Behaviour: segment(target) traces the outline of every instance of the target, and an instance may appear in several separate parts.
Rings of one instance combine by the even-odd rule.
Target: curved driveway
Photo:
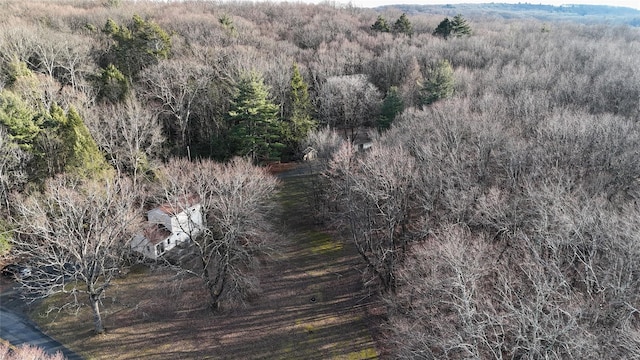
[[[44,349],[47,353],[54,354],[59,351],[69,360],[81,360],[82,358],[65,347],[60,343],[39,330],[36,325],[32,322],[24,315],[9,309],[5,306],[7,301],[12,301],[9,299],[13,294],[13,290],[4,291],[0,299],[0,338],[6,340],[12,345],[17,346],[24,344],[34,345]]]

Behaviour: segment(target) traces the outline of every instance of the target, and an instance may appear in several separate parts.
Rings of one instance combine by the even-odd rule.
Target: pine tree
[[[122,72],[117,67],[110,63],[106,68],[101,70],[99,76],[96,80],[98,88],[98,98],[101,100],[105,100],[114,103],[122,101],[126,98],[130,91],[130,86],[128,81]]]
[[[394,24],[393,27],[393,32],[397,34],[400,33],[404,34],[408,36],[412,36],[413,32],[413,27],[411,23],[405,13],[403,13],[397,20]]]
[[[65,169],[68,172],[74,173],[84,178],[90,178],[95,179],[103,177],[112,170],[89,131],[81,117],[75,109],[71,107],[66,114],[66,118],[61,125],[61,133],[70,154]]]
[[[375,31],[376,32],[389,32],[390,30],[386,20],[382,15],[378,15],[376,22],[371,26],[371,30]]]
[[[402,99],[400,96],[398,88],[396,86],[392,86],[387,93],[382,105],[380,118],[378,122],[378,128],[382,130],[389,128],[391,124],[394,120],[396,116],[404,110],[404,104]]]
[[[233,21],[229,15],[225,14],[224,14],[218,19],[223,28],[227,30],[227,32],[231,35],[235,35],[237,34],[235,26],[233,23]]]
[[[3,90],[0,94],[0,124],[7,127],[10,140],[14,142],[24,151],[30,154],[31,160],[28,166],[29,175],[33,181],[41,181],[60,172],[69,172],[87,178],[94,178],[103,176],[111,169],[79,114],[73,107],[66,111],[54,102],[48,109],[34,109],[25,103],[19,96],[8,90]]]
[[[279,159],[283,147],[281,130],[282,125],[278,118],[279,107],[270,100],[269,89],[264,83],[262,77],[254,71],[241,77],[238,83],[236,94],[231,102],[231,107],[229,113],[229,118],[231,125],[231,137],[235,143],[236,155],[250,157],[254,163],[259,163]]]
[[[462,16],[463,15],[457,14],[451,22],[452,32],[456,37],[459,37],[467,35],[471,35],[472,31],[471,28],[466,21]]]
[[[437,64],[431,71],[428,76],[422,91],[423,93],[423,104],[429,105],[440,99],[451,97],[454,91],[454,85],[453,68],[447,60],[440,60]]]
[[[447,38],[449,37],[452,31],[452,23],[449,19],[445,17],[445,19],[441,21],[433,33],[434,36],[440,36],[446,39]]]
[[[4,90],[0,92],[0,124],[5,125],[9,133],[10,140],[18,144],[23,151],[33,151],[33,143],[39,134],[41,130],[36,121],[36,112],[29,108],[25,102],[17,95],[11,91]]]
[[[171,40],[169,35],[158,25],[151,21],[146,21],[135,14],[129,27],[124,25],[120,26],[111,19],[108,19],[102,31],[114,40],[114,44],[106,56],[106,62],[114,64],[127,78],[135,78],[139,73],[144,68],[157,63],[159,59],[166,59],[170,55],[171,49]]]
[[[450,36],[454,36],[458,37],[471,35],[472,31],[466,20],[461,16],[463,15],[458,14],[451,21],[447,18],[444,19],[433,32],[433,36],[440,36],[446,39]]]
[[[43,147],[39,150],[45,150],[38,154],[41,167],[47,164],[49,176],[62,171],[82,177],[95,179],[103,177],[112,169],[106,160],[77,111],[72,107],[67,112],[54,102],[50,108],[43,125],[46,127],[47,139],[39,139],[39,146],[47,145],[53,142],[57,143],[57,146],[47,148]]]
[[[297,152],[299,145],[306,137],[309,131],[313,130],[316,126],[316,122],[311,115],[312,108],[308,91],[308,86],[301,75],[296,63],[294,63],[289,96],[291,107],[291,114],[288,119],[283,125],[282,133],[284,139],[290,152]]]
[[[30,78],[34,76],[31,70],[29,69],[27,64],[23,61],[18,60],[17,58],[14,58],[6,64],[6,68],[2,68],[0,70],[7,78],[7,85],[10,86],[14,84],[18,79],[23,77]]]

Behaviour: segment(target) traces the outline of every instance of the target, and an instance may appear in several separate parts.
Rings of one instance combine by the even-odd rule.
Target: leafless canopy
[[[276,190],[277,180],[263,169],[253,166],[248,160],[236,158],[224,164],[206,160],[191,162],[185,159],[173,159],[163,169],[165,197],[171,203],[179,204],[181,199],[194,195],[199,198],[205,220],[205,229],[201,234],[193,238],[193,259],[183,261],[182,265],[202,278],[211,296],[212,308],[216,309],[223,298],[241,300],[257,290],[257,280],[250,271],[258,265],[257,255],[268,251],[272,248],[275,237],[268,221],[268,217],[273,208],[273,204],[270,200]]]
[[[14,201],[18,233],[14,241],[14,247],[17,255],[24,260],[29,272],[20,279],[27,296],[34,298],[44,297],[56,293],[67,293],[73,295],[71,302],[77,302],[77,294],[87,294],[94,312],[95,330],[99,333],[104,331],[99,309],[100,298],[120,269],[125,255],[129,250],[129,242],[133,233],[139,229],[140,215],[135,194],[129,181],[125,179],[79,180],[64,176],[60,176],[46,181],[43,193],[16,197]]]
[[[326,175],[330,178],[333,201],[338,211],[335,215],[335,220],[347,228],[349,235],[369,270],[384,290],[394,290],[396,286],[396,272],[406,253],[408,245],[411,241],[411,227],[412,191],[415,185],[416,173],[415,160],[400,147],[392,148],[376,143],[366,153],[356,152],[350,143],[346,143],[335,153]]]

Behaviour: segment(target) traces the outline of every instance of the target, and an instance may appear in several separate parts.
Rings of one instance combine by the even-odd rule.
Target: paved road
[[[42,348],[48,353],[53,354],[59,351],[63,353],[66,358],[70,360],[83,360],[80,356],[72,352],[60,343],[40,331],[34,323],[29,320],[26,316],[18,311],[11,310],[5,306],[7,303],[16,301],[12,297],[16,295],[12,289],[6,289],[0,296],[0,338],[4,339],[15,346],[23,344],[31,344]]]

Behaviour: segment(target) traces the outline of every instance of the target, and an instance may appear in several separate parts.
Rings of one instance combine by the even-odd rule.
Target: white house
[[[148,225],[144,230],[142,234],[135,236],[131,244],[132,250],[141,253],[146,257],[155,260],[178,245],[189,242],[191,238],[199,234],[203,228],[203,219],[201,207],[196,197],[192,197],[179,204],[165,204],[151,210],[147,213]]]

